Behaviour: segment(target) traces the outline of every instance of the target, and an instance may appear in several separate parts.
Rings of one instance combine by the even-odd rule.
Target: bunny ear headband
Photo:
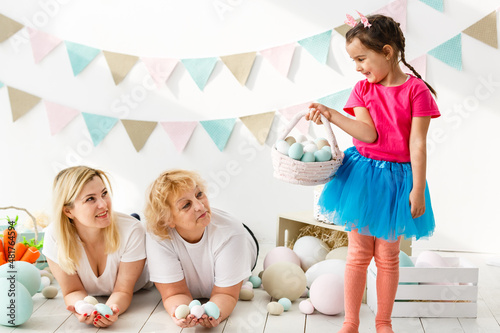
[[[343,22],[346,24],[350,26],[351,27],[355,27],[358,23],[351,15],[347,14],[346,15],[347,19]],[[361,23],[363,23],[364,27],[367,28],[371,27],[371,25],[366,17],[362,14],[357,11],[356,11],[360,17]]]

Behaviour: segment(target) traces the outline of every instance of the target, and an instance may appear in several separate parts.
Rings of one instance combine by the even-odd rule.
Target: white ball
[[[328,273],[330,274],[324,274],[318,277],[312,284],[310,290],[310,300],[315,309],[324,314],[329,315],[335,315],[344,311],[344,286],[343,281],[340,280],[336,274]]]
[[[318,150],[318,148],[316,144],[312,143],[307,143],[309,144],[304,144],[304,152],[308,152],[313,153]]]
[[[307,281],[307,287],[310,288],[313,282],[320,276],[324,274],[333,273],[331,274],[336,274],[339,279],[344,283],[344,277],[346,264],[346,260],[334,259],[324,260],[317,263],[311,266],[305,273]]]
[[[285,155],[287,155],[289,150],[290,146],[287,142],[283,140],[280,140],[276,142],[275,146],[277,151]]]
[[[297,255],[300,259],[302,269],[306,271],[313,265],[318,262],[324,260],[329,251],[329,248],[327,244],[321,240],[315,237],[311,236],[304,236],[296,240],[294,245],[293,250]]]

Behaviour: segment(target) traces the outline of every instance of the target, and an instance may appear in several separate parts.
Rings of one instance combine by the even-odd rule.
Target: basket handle
[[[323,114],[320,114],[322,122],[325,128],[327,136],[327,140],[329,141],[333,151],[332,150],[333,155],[338,156],[342,153],[340,150],[337,143],[336,138],[332,130],[330,122],[326,118]],[[310,110],[305,110],[300,112],[299,112],[290,120],[288,124],[284,129],[280,136],[279,135],[278,140],[284,140],[286,137],[297,124],[303,116],[304,117]]]
[[[38,231],[36,219],[27,209],[13,206],[9,206],[7,207],[0,207],[0,210],[4,210],[13,209],[20,210],[25,212],[29,215],[33,222],[34,227],[35,241],[36,242],[38,242]]]

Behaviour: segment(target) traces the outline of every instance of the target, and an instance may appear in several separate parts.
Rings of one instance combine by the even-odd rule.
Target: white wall
[[[129,213],[142,211],[145,191],[150,182],[163,170],[176,167],[198,170],[209,182],[212,205],[241,216],[263,242],[274,242],[277,215],[281,212],[312,209],[313,188],[290,185],[273,179],[269,147],[274,141],[281,125],[277,116],[266,146],[260,146],[239,120],[224,151],[220,152],[199,124],[183,154],[178,153],[164,131],[158,125],[142,150],[137,154],[120,122],[98,147],[93,147],[82,117],[76,119],[57,136],[50,136],[43,102],[13,124],[7,92],[5,87],[0,90],[0,149],[2,156],[0,167],[0,206],[17,205],[33,211],[50,211],[50,190],[53,177],[62,166],[85,164],[107,170],[113,178],[115,209]],[[60,38],[105,50],[141,56],[188,58],[225,55],[259,50],[299,40],[341,25],[347,13],[355,14],[354,10],[369,13],[390,3],[386,0],[354,1],[217,0],[177,1],[155,0],[87,1],[49,0],[29,1],[3,0],[0,13]],[[298,45],[288,80],[282,77],[259,55],[246,87],[241,87],[226,67],[219,62],[204,91],[200,92],[182,65],[178,66],[164,88],[147,91],[147,95],[132,106],[124,108],[123,98],[137,92],[148,73],[140,61],[120,85],[114,85],[102,53],[77,77],[73,76],[65,47],[61,44],[39,64],[34,64],[29,43],[17,38],[0,44],[0,81],[48,100],[83,111],[127,119],[164,121],[213,119],[257,114],[309,101],[351,87],[360,79],[344,50],[344,39],[334,32],[327,66],[321,65]],[[499,51],[462,34],[464,71],[460,72],[427,55],[427,79],[438,92],[442,117],[432,122],[429,135],[428,176],[437,224],[435,235],[430,240],[416,242],[414,247],[500,253],[497,236],[500,231],[498,212],[500,179],[498,172],[500,135],[496,132],[500,119],[500,82]],[[500,6],[500,0],[473,1],[469,0],[445,1],[445,12],[441,13],[416,0],[408,0],[407,59],[414,59],[446,41]],[[351,138],[334,128],[342,150],[350,146]],[[214,8],[221,4],[232,4],[232,9],[222,13]],[[236,167],[231,176],[227,170]]]

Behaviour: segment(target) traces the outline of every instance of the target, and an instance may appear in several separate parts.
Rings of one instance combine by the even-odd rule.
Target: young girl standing
[[[356,84],[344,108],[354,119],[344,116],[337,111],[317,103],[310,104],[310,112],[305,118],[320,124],[321,114],[353,137],[354,146],[346,150],[344,160],[334,179],[326,184],[319,200],[321,213],[329,217],[334,223],[344,225],[349,233],[348,255],[345,276],[345,320],[341,332],[358,332],[360,307],[365,286],[367,267],[374,256],[377,267],[377,280],[378,310],[376,316],[376,332],[392,332],[391,315],[399,278],[399,250],[400,236],[420,238],[430,236],[435,226],[428,188],[426,182],[426,137],[431,118],[439,117],[440,113],[431,93],[436,93],[405,60],[405,39],[398,23],[391,18],[381,15],[363,17],[346,35],[346,50],[356,65],[356,70],[367,77]],[[404,73],[399,66],[400,61],[410,69],[415,76]]]

